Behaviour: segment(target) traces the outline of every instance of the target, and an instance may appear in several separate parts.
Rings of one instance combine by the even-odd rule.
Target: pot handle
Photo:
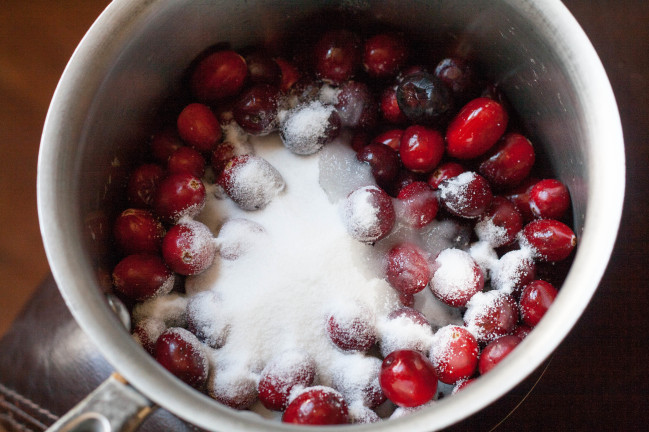
[[[131,432],[136,430],[144,419],[156,409],[153,403],[131,386],[118,373],[113,373],[110,377],[78,404],[51,426],[46,432]]]

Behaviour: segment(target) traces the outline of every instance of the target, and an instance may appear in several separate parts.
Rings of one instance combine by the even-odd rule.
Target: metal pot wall
[[[107,254],[106,232],[112,211],[112,190],[151,128],[157,106],[179,87],[183,70],[202,49],[218,41],[230,41],[235,48],[272,38],[297,21],[334,2],[317,1],[248,1],[114,0],[88,31],[66,68],[50,106],[42,138],[38,176],[38,207],[44,243],[53,274],[74,317],[124,378],[151,401],[206,429],[225,431],[268,431],[301,430],[264,420],[252,414],[228,409],[180,382],[162,368],[132,340],[109,304],[99,276]],[[557,176],[568,185],[572,196],[575,228],[580,241],[575,260],[555,303],[539,326],[500,366],[461,393],[407,417],[368,426],[331,427],[327,430],[428,431],[448,426],[483,408],[519,383],[551,353],[575,324],[597,287],[609,259],[620,220],[624,190],[624,151],[620,122],[612,90],[595,51],[569,11],[557,0],[465,0],[397,1],[344,0],[338,5],[406,29],[433,42],[437,36],[453,35],[460,50],[478,58],[506,92],[516,110],[521,114],[534,142],[541,143]]]

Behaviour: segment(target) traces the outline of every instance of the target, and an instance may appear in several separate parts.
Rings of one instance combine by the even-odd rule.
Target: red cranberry
[[[524,324],[519,324],[515,329],[512,334],[512,335],[517,337],[522,340],[526,338],[530,333],[532,331],[532,327],[529,326]]]
[[[419,311],[410,307],[404,306],[389,313],[387,319],[383,324],[384,325],[379,342],[381,355],[385,357],[393,351],[404,349],[413,350],[427,354],[430,348],[430,343],[432,335],[432,328],[427,318]]]
[[[187,222],[182,222],[169,229],[162,242],[162,251],[163,257],[167,265],[174,271],[182,275],[193,275],[201,273],[212,264],[216,251],[215,245],[211,231],[202,223],[195,221],[189,221]]]
[[[439,195],[440,201],[448,211],[457,216],[470,219],[478,217],[486,211],[490,204],[493,196],[488,182],[481,176],[473,172],[467,171],[455,177],[446,180],[441,183],[439,187]]]
[[[481,292],[484,287],[484,276],[480,267],[468,253],[460,249],[448,248],[439,253],[431,267],[431,275],[430,288],[433,294],[444,303],[454,307],[463,307],[476,293]]]
[[[420,181],[420,177],[415,173],[409,170],[402,167],[392,185],[392,189],[388,192],[393,196],[398,196],[398,193],[404,188],[410,184],[415,182]]]
[[[150,146],[152,155],[155,161],[165,166],[169,158],[176,150],[184,146],[183,142],[177,132],[175,128],[169,127],[154,134],[151,140]]]
[[[257,84],[244,92],[238,97],[233,107],[233,115],[236,122],[248,133],[254,135],[264,135],[269,133],[276,129],[277,125],[277,118],[279,94],[278,88],[267,84]]]
[[[507,356],[522,341],[518,337],[511,335],[505,335],[489,343],[482,351],[480,358],[478,367],[480,374],[484,374],[488,372]]]
[[[403,407],[415,407],[426,403],[433,399],[436,393],[438,380],[432,363],[422,354],[416,351],[408,350],[399,350],[391,353],[383,360],[379,380],[382,389],[387,398],[397,405]]]
[[[281,422],[299,424],[322,425],[345,424],[349,422],[349,418],[348,407],[341,394],[332,388],[320,386],[316,386],[307,389],[295,397],[285,410]]]
[[[556,220],[550,219],[544,219],[531,222],[524,227],[522,231],[523,238],[538,254],[540,258],[545,261],[552,262],[561,261],[569,256],[577,244],[577,239],[573,231],[566,225]]]
[[[341,85],[335,106],[340,117],[342,126],[350,128],[367,130],[372,128],[376,125],[378,118],[378,105],[373,95],[365,83],[354,81],[348,81]]]
[[[132,334],[134,340],[140,344],[151,356],[155,356],[156,343],[158,338],[166,329],[165,323],[161,320],[157,319],[147,318],[138,322],[133,329]]]
[[[411,121],[415,123],[428,124],[437,124],[443,121],[453,109],[453,102],[451,94],[448,88],[434,76],[426,72],[421,71],[405,75],[397,86],[396,94],[398,105],[405,116]]]
[[[235,155],[235,151],[234,147],[231,143],[227,142],[222,142],[216,146],[211,155],[210,163],[214,171],[214,173],[217,178],[222,172],[227,164]]]
[[[199,178],[203,176],[205,171],[205,160],[201,154],[196,149],[184,146],[175,151],[169,158],[167,164],[167,170],[169,174],[182,173],[189,173]]]
[[[436,67],[434,72],[435,76],[449,88],[458,99],[465,99],[471,95],[477,88],[477,78],[472,64],[465,59],[456,57],[442,59]]]
[[[230,159],[218,179],[218,184],[222,186],[229,197],[242,209],[250,211],[262,209],[278,194],[284,190],[285,183],[280,173],[269,163],[261,157],[252,155],[241,155]]]
[[[514,297],[498,291],[489,291],[478,293],[468,302],[464,318],[465,325],[474,335],[479,342],[488,342],[500,337],[511,333],[514,329],[518,321],[518,309]]]
[[[531,210],[535,217],[545,219],[560,219],[566,212],[570,205],[570,196],[567,187],[561,182],[555,179],[544,179],[535,184],[530,191],[530,195],[529,202]]]
[[[289,402],[289,397],[292,390],[299,386],[308,387],[312,385],[316,374],[316,367],[315,363],[311,357],[299,351],[290,351],[281,354],[270,361],[262,371],[258,386],[259,399],[262,404],[268,409],[276,411],[283,411],[287,406]]]
[[[203,386],[207,380],[208,370],[208,361],[202,349],[201,344],[195,336],[187,330],[180,328],[170,328],[160,335],[156,344],[155,353],[156,360],[164,367],[181,380],[195,388],[199,388]]]
[[[407,122],[407,118],[399,106],[397,98],[397,86],[389,86],[381,93],[379,105],[383,117],[387,122],[395,124],[403,124]]]
[[[523,221],[530,221],[534,219],[534,216],[531,209],[529,200],[532,187],[539,181],[534,178],[528,178],[513,189],[509,191],[505,194],[505,197],[514,203],[516,207],[523,217]]]
[[[295,154],[303,155],[307,155],[315,153],[321,149],[324,145],[330,142],[337,137],[340,131],[341,123],[340,118],[336,111],[330,106],[326,106],[318,101],[305,105],[299,106],[289,112],[280,129],[280,136],[285,147]]]
[[[403,130],[399,129],[392,129],[375,136],[371,141],[371,143],[378,143],[389,146],[391,148],[396,151],[399,151],[401,138],[403,134]]]
[[[348,233],[357,240],[368,243],[372,243],[388,235],[392,229],[394,225],[396,217],[392,201],[389,195],[380,188],[373,186],[367,186],[354,190],[347,198],[344,205],[344,220]]]
[[[242,88],[247,76],[248,70],[245,60],[236,52],[229,50],[224,50],[215,52],[205,57],[198,63],[193,72],[190,79],[190,85],[193,95],[199,100],[205,102],[213,102],[236,95]]]
[[[333,344],[345,351],[357,351],[366,352],[376,343],[376,330],[373,321],[373,317],[365,310],[354,305],[349,308],[353,311],[346,310],[334,313],[329,316],[325,326],[326,332]]]
[[[454,325],[448,325],[438,330],[434,335],[430,358],[436,373],[440,381],[447,384],[453,384],[460,380],[466,379],[471,377],[477,369],[479,349],[477,340],[466,328]]]
[[[372,174],[378,185],[383,189],[389,189],[395,179],[399,173],[401,164],[397,152],[388,146],[380,143],[371,143],[359,150],[356,156],[359,161],[368,163],[370,165]]]
[[[485,98],[476,98],[466,104],[451,122],[448,127],[446,137],[448,155],[460,159],[469,159],[477,157],[485,153],[498,141],[505,131],[508,121],[508,115],[502,106],[496,101]]]
[[[423,290],[428,284],[430,280],[430,275],[429,264],[422,250],[410,243],[403,243],[393,247],[388,253],[387,279],[391,286],[397,290],[400,294],[407,295],[412,295]]]
[[[156,214],[165,221],[173,223],[177,221],[184,216],[188,216],[193,217],[201,211],[204,205],[206,196],[205,188],[202,182],[199,178],[187,173],[180,173],[170,175],[160,182],[153,201],[153,207]]]
[[[521,215],[514,204],[505,198],[496,196],[492,201],[485,213],[481,215],[479,220],[475,227],[475,231],[479,239],[483,241],[487,241],[491,246],[495,248],[511,244],[515,240],[517,235],[523,226],[523,220]]]
[[[371,76],[381,78],[385,78],[395,76],[400,68],[403,66],[407,59],[408,53],[407,45],[402,35],[391,33],[385,33],[373,36],[366,40],[364,47],[363,60],[363,65],[366,72]]]
[[[146,208],[152,205],[159,184],[164,175],[164,170],[159,164],[144,164],[133,170],[129,179],[127,187],[127,198],[130,205],[137,208]]]
[[[429,185],[435,190],[439,188],[439,186],[443,181],[457,176],[461,174],[467,170],[460,164],[456,162],[445,162],[437,167],[429,176],[427,180]]]
[[[558,294],[558,290],[551,284],[542,280],[534,280],[525,286],[521,295],[520,302],[520,310],[521,318],[524,323],[532,327],[536,326],[551,305]]]
[[[158,219],[156,219],[150,211],[141,209],[126,209],[116,219],[113,231],[113,236],[118,246],[123,253],[127,255],[138,253],[148,253],[155,254],[160,251],[161,243],[162,239],[165,234],[164,228]]]
[[[516,249],[508,252],[501,256],[496,265],[492,266],[491,271],[491,287],[507,294],[511,294],[518,297],[524,286],[535,278],[536,270],[536,265],[529,250],[523,249]]]
[[[350,145],[354,151],[358,152],[367,145],[369,144],[370,140],[369,136],[367,132],[362,130],[355,130],[351,138],[351,142]]]
[[[347,30],[333,30],[324,34],[316,44],[314,49],[315,69],[317,77],[329,83],[336,84],[340,84],[352,78],[361,65],[361,42],[359,36],[352,32]]]
[[[277,62],[267,55],[261,52],[254,52],[245,56],[245,60],[248,70],[248,78],[251,83],[258,84],[268,84],[276,86],[280,85],[281,81],[281,69]]]
[[[168,269],[160,257],[156,255],[144,254],[135,254],[126,256],[115,267],[112,274],[113,284],[116,290],[131,299],[138,301],[143,301],[161,295],[167,294],[172,290],[175,280],[174,274]]]
[[[528,176],[535,162],[535,151],[530,141],[522,135],[517,133],[508,133],[486,154],[485,158],[481,163],[478,171],[493,185],[497,187],[514,186],[518,184]]]
[[[282,58],[276,58],[275,61],[278,65],[280,67],[281,73],[280,90],[285,93],[289,91],[298,81],[301,75],[299,71],[296,66],[292,63]]]
[[[403,187],[399,192],[397,196],[403,212],[403,220],[410,226],[417,228],[421,228],[433,221],[437,214],[439,205],[436,194],[426,182],[420,181],[415,181]]]
[[[413,324],[428,328],[430,327],[430,323],[426,317],[419,311],[411,307],[406,307],[408,306],[397,309],[394,310],[388,314],[388,319],[392,320],[400,318],[404,318],[412,322]]]
[[[450,395],[454,395],[458,392],[463,389],[468,385],[475,381],[476,378],[470,378],[468,379],[464,379],[457,382]]]
[[[444,153],[444,140],[441,134],[437,131],[433,129],[418,125],[414,125],[407,128],[403,133],[400,142],[399,152],[402,161],[405,167],[412,171],[420,173],[427,173],[432,171],[440,162]]]
[[[207,152],[211,151],[222,137],[222,133],[219,121],[208,106],[200,103],[193,103],[188,105],[182,110],[177,119],[178,132],[183,140],[198,151],[203,152]]]

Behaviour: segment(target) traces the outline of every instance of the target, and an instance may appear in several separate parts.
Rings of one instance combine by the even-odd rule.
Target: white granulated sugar
[[[330,105],[334,105],[338,103],[338,97],[341,92],[342,91],[338,88],[326,84],[321,87],[319,94],[319,99],[322,103]]]
[[[217,347],[222,346],[226,339],[229,328],[229,323],[224,319],[222,298],[215,292],[210,290],[197,293],[190,297],[187,305],[187,309],[188,320],[196,334],[200,338],[210,347]]]
[[[376,204],[376,199],[372,192],[380,189],[376,186],[367,186],[356,190],[349,195],[343,204],[342,209],[342,217],[349,234],[356,239],[362,242],[371,242],[376,240],[380,237],[379,220],[379,209]]]
[[[356,153],[343,138],[337,139],[326,145],[319,154],[318,164],[319,178],[319,184],[326,193],[330,201],[334,203],[346,197],[353,191],[359,188],[375,184],[369,164],[361,162],[356,158]]]
[[[380,351],[383,357],[394,351],[404,349],[409,349],[418,351],[422,353],[428,353],[432,342],[433,331],[430,325],[422,325],[415,322],[407,316],[398,316],[392,319],[384,319],[379,321],[378,326]]]
[[[243,209],[249,211],[262,209],[284,190],[285,186],[284,180],[279,172],[275,167],[263,158],[256,156],[252,156],[245,162],[234,166],[231,172],[229,196]]]
[[[133,333],[133,337],[139,344],[144,346],[147,342],[147,341],[155,346],[155,344],[160,335],[167,329],[167,326],[163,320],[159,318],[145,318],[139,321],[137,325],[144,333],[147,340],[141,340],[137,332]]]
[[[421,237],[423,240],[423,247],[434,257],[442,251],[449,248],[454,248],[463,249],[468,246],[470,235],[470,229],[463,225],[453,220],[448,219],[446,220],[434,220],[426,226],[421,229]]]
[[[425,289],[414,295],[414,308],[422,313],[430,323],[434,331],[450,323],[458,325],[462,325],[462,314],[459,309],[447,305],[442,302],[433,295],[430,289]]]
[[[255,247],[263,247],[268,239],[265,229],[259,223],[243,218],[234,218],[228,220],[223,224],[218,232],[219,253],[222,259],[233,260],[247,253]]]
[[[389,418],[394,419],[401,418],[421,410],[432,406],[436,403],[434,400],[422,405],[414,407],[397,407]]]
[[[471,245],[468,252],[481,269],[486,280],[491,277],[491,270],[497,263],[499,259],[497,253],[489,242],[483,241],[479,241],[472,244]]]
[[[134,324],[138,324],[142,319],[157,319],[163,321],[167,327],[183,327],[186,322],[185,312],[187,304],[187,298],[181,294],[171,293],[166,295],[162,295],[135,305],[133,309],[132,316]]]
[[[331,106],[326,106],[317,100],[306,105],[299,106],[288,112],[280,130],[282,140],[285,146],[292,152],[299,155],[307,155],[315,153],[321,149],[327,140],[327,135],[331,126],[330,121],[331,116],[335,109]]]
[[[481,241],[487,242],[494,247],[504,246],[508,240],[508,233],[505,227],[495,225],[493,218],[485,218],[477,222],[474,229],[476,234]]]
[[[381,421],[381,419],[377,413],[363,404],[361,400],[357,400],[348,405],[348,414],[350,419],[352,423],[357,424],[375,423]]]
[[[469,204],[467,192],[469,184],[476,179],[476,174],[470,171],[466,171],[441,183],[438,189],[439,191],[440,200],[447,203],[446,204],[452,211],[460,212],[466,208]]]
[[[495,289],[507,294],[512,294],[517,288],[521,288],[520,285],[523,279],[527,276],[529,271],[534,269],[533,252],[527,248],[520,249],[508,252],[501,257],[498,261],[494,262],[491,268],[491,286]]]
[[[332,384],[343,396],[348,403],[352,403],[359,400],[365,402],[366,392],[368,389],[380,387],[378,379],[382,361],[375,357],[367,356],[360,354],[346,354],[337,357],[331,367],[332,371]]]
[[[435,260],[434,267],[434,273],[430,282],[430,286],[433,293],[438,297],[442,299],[454,300],[464,298],[470,292],[475,290],[480,281],[475,269],[476,263],[468,252],[463,251],[459,249],[450,248],[441,252]]]
[[[234,156],[238,156],[246,154],[254,154],[254,148],[249,141],[249,136],[234,120],[221,125],[223,136],[223,141],[232,144]]]

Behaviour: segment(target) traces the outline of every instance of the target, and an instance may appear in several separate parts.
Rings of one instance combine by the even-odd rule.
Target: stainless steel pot
[[[142,146],[153,121],[152,113],[177,87],[185,66],[205,47],[218,41],[231,41],[236,48],[272,38],[287,26],[333,1],[266,1],[114,0],[97,20],[72,56],[53,97],[43,133],[38,171],[38,208],[45,248],[54,276],[73,315],[125,380],[135,388],[130,391],[143,407],[151,401],[206,429],[224,431],[278,431],[302,429],[265,421],[255,415],[231,410],[186,386],[163,369],[132,340],[107,301],[98,274],[106,249],[103,239],[112,199],[110,185],[115,183],[138,146]],[[521,113],[535,143],[543,143],[556,174],[568,185],[573,198],[575,226],[580,242],[574,263],[556,301],[538,327],[502,364],[463,392],[405,418],[367,426],[333,427],[329,430],[428,431],[448,426],[478,411],[514,387],[548,357],[574,325],[595,292],[611,253],[620,219],[624,190],[624,151],[620,121],[611,87],[594,49],[567,9],[557,0],[462,0],[399,1],[342,0],[339,7],[356,9],[394,25],[403,26],[427,39],[442,34],[455,34],[460,49],[480,59],[506,91],[516,109]],[[111,430],[104,414],[88,414],[75,421],[90,430]],[[122,379],[113,379],[110,386],[125,387]]]

